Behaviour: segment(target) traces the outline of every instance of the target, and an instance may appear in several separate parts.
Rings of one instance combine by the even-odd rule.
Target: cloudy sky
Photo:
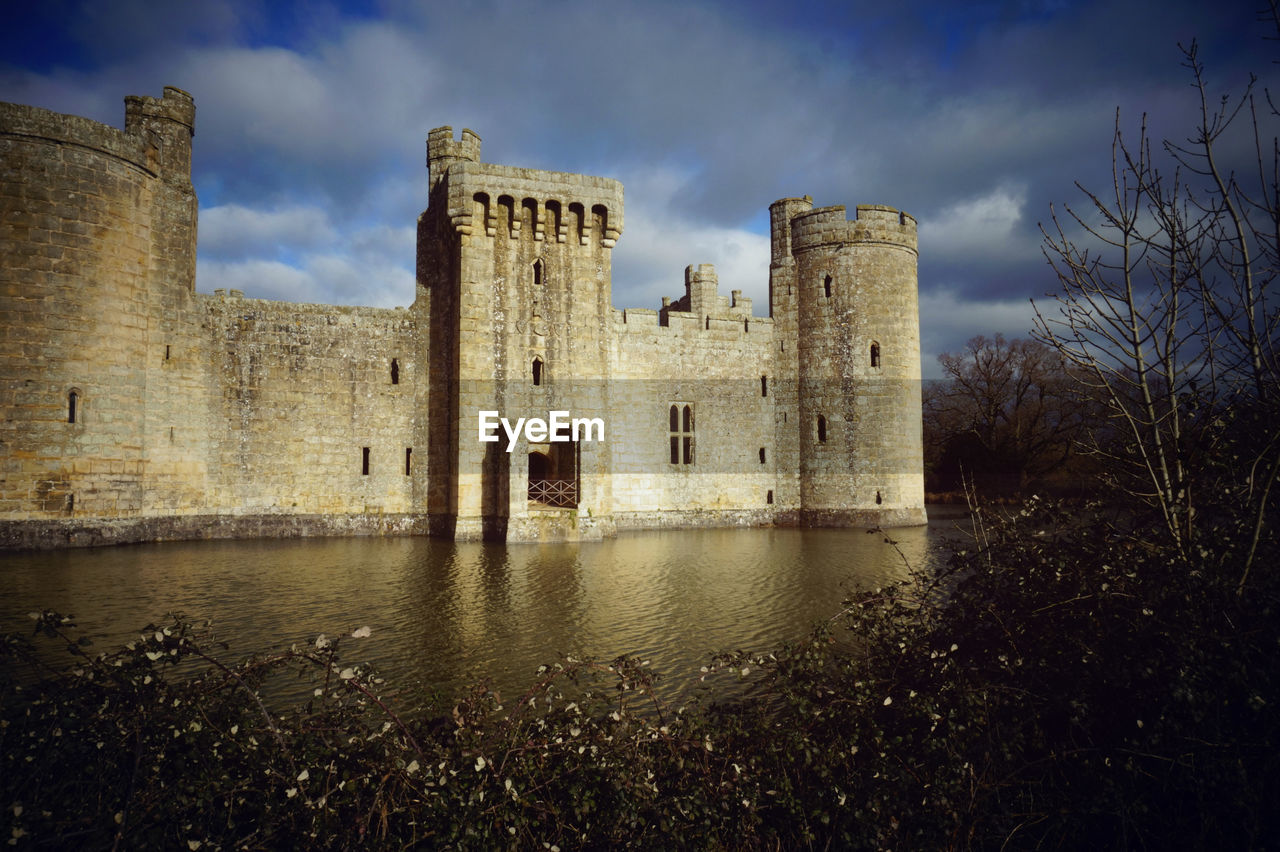
[[[484,161],[615,177],[626,186],[626,228],[614,252],[614,305],[656,307],[661,295],[680,296],[685,265],[715,263],[723,292],[740,288],[767,313],[768,204],[782,196],[812,195],[816,205],[889,204],[920,221],[920,286],[924,373],[937,376],[936,357],[979,333],[1024,336],[1032,323],[1029,301],[1056,287],[1040,251],[1039,223],[1048,219],[1051,205],[1080,201],[1075,185],[1110,187],[1110,149],[1117,108],[1124,128],[1135,132],[1145,112],[1155,137],[1185,138],[1199,108],[1178,45],[1197,39],[1213,92],[1240,92],[1254,71],[1266,85],[1280,51],[1256,21],[1255,0],[1012,0],[1008,2],[780,2],[773,0],[463,2],[295,3],[243,0],[181,3],[47,0],[7,10],[0,34],[0,98],[123,125],[123,97],[175,85],[192,93],[198,105],[193,175],[201,205],[198,289],[240,288],[249,296],[294,301],[391,306],[413,301],[414,223],[426,202],[425,136],[435,126],[471,127],[483,138]]]

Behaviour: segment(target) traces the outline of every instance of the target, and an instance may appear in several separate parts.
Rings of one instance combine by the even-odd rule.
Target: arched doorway
[[[578,447],[576,442],[558,442],[546,445],[544,449],[531,450],[528,455],[528,499],[532,502],[559,508],[576,508],[578,504],[577,453]]]

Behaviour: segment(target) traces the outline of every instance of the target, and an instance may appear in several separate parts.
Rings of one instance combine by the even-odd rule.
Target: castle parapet
[[[450,165],[447,183],[447,216],[458,234],[518,239],[522,230],[524,210],[529,210],[534,240],[587,245],[597,241],[605,248],[613,248],[623,229],[623,188],[619,181],[607,178],[480,163],[458,160]]]
[[[161,122],[176,131],[176,141],[181,143],[184,133],[187,141],[185,161],[187,165],[184,177],[189,181],[189,152],[194,123],[194,104],[190,95],[172,87],[166,87],[164,98],[129,96],[125,98],[126,118],[124,130],[82,117],[58,113],[38,107],[0,102],[0,136],[22,137],[49,142],[67,144],[108,155],[153,175],[160,171],[161,161],[157,159],[156,143],[164,137],[152,138],[144,131]]]
[[[877,205],[860,205],[855,208],[855,219],[847,220],[845,206],[822,207],[796,216],[791,223],[791,250],[796,253],[821,246],[853,244],[896,246],[917,253],[917,224],[914,218],[892,207]]]

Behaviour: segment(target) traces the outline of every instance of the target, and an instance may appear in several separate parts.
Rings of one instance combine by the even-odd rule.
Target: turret
[[[783,264],[791,262],[791,222],[795,217],[812,209],[812,198],[807,195],[802,198],[786,198],[776,201],[770,205],[771,239],[771,264]]]
[[[429,172],[430,189],[434,190],[437,185],[444,177],[453,163],[461,161],[480,163],[481,139],[473,130],[463,129],[460,139],[454,140],[452,126],[442,126],[429,131],[427,142],[427,164]]]
[[[135,135],[145,135],[147,144],[154,146],[155,163],[165,181],[183,186],[190,186],[191,160],[191,141],[194,134],[195,106],[191,95],[178,87],[166,86],[162,98],[134,95],[125,97],[125,133]]]
[[[701,317],[714,313],[722,313],[720,301],[725,301],[725,310],[728,302],[718,296],[718,278],[714,265],[710,264],[689,265],[685,271],[685,305],[684,309]]]

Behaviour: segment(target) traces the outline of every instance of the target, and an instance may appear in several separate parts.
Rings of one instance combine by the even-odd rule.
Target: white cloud
[[[739,227],[709,225],[681,215],[680,202],[692,180],[690,174],[673,167],[655,167],[633,175],[628,185],[628,202],[624,231],[613,255],[613,304],[618,307],[658,308],[662,296],[678,297],[684,294],[684,270],[688,265],[710,263],[716,266],[720,295],[727,295],[736,288],[752,299],[755,315],[768,315],[768,271],[770,255],[770,237]]]
[[[218,289],[241,289],[249,298],[262,298],[298,302],[316,302],[314,280],[305,272],[287,264],[275,260],[211,261],[200,260],[197,264],[197,288],[204,293]]]
[[[319,207],[293,206],[271,210],[256,209],[237,204],[226,204],[202,210],[199,215],[199,251],[222,257],[273,256],[308,246],[322,245],[333,241],[335,234],[326,212]]]
[[[950,260],[1023,261],[1039,253],[1038,244],[1027,240],[1016,232],[1022,220],[1027,201],[1027,187],[1023,184],[1004,182],[982,195],[967,198],[947,206],[940,213],[919,222],[919,240],[921,253]]]
[[[680,297],[684,292],[684,270],[690,264],[711,263],[715,265],[719,281],[719,293],[726,296],[735,288],[754,300],[753,309],[757,315],[767,314],[769,238],[741,229],[701,226],[666,219],[629,215],[626,230],[614,254],[614,285],[613,301],[616,307],[658,307],[662,296]]]
[[[988,300],[969,299],[954,290],[942,289],[920,294],[922,369],[924,378],[940,378],[941,372],[936,360],[940,353],[958,351],[968,339],[980,334],[990,336],[1000,333],[1011,339],[1029,337],[1035,315],[1028,299]]]

